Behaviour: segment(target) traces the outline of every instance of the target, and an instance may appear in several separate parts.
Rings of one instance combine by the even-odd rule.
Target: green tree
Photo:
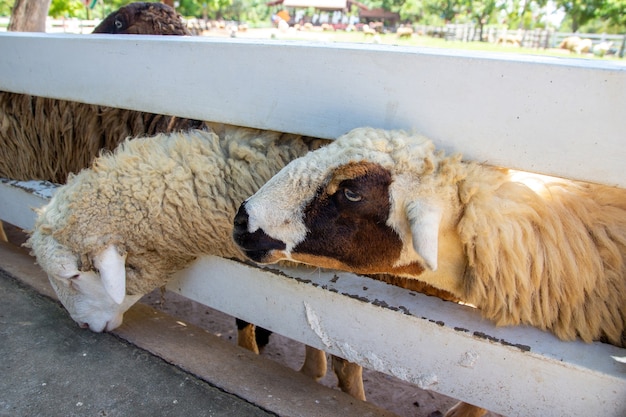
[[[483,30],[485,24],[489,23],[497,8],[496,0],[489,0],[477,1],[465,0],[465,6],[467,9],[467,14],[479,27],[479,39],[483,42]]]
[[[604,20],[606,20],[617,29],[616,32],[622,32],[626,31],[626,0],[606,0],[597,14]]]
[[[567,17],[571,23],[571,28],[572,32],[577,32],[581,26],[596,18],[600,12],[604,7],[606,0],[557,0],[556,3],[558,6],[562,7],[565,12]]]
[[[450,22],[454,21],[456,16],[462,8],[462,4],[460,3],[464,0],[429,0],[427,4],[426,9],[428,12],[436,15],[446,22]]]
[[[408,0],[401,4],[397,11],[399,13],[402,20],[416,22],[422,20],[425,12],[425,6],[423,0]]]
[[[12,13],[11,12],[14,2],[14,0],[0,0],[0,16],[8,16]]]
[[[79,0],[52,0],[48,13],[49,16],[57,18],[64,17],[87,17],[85,16],[80,16],[85,14],[85,5]]]
[[[520,28],[531,29],[537,26],[540,22],[540,18],[543,14],[540,10],[544,10],[548,0],[509,0],[501,4],[501,9],[505,11],[507,15],[507,23],[509,28]]]
[[[179,5],[176,10],[183,16],[190,17],[202,17],[203,8],[203,4],[207,4],[207,8],[212,8],[213,10],[217,9],[213,7],[212,1],[203,2],[199,2],[195,0],[179,0]]]

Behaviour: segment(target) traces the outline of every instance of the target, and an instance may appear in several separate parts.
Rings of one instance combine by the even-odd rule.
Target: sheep
[[[4,92],[0,92],[0,148],[0,176],[20,180],[38,179],[60,184],[65,183],[69,175],[89,166],[101,150],[114,150],[126,137],[147,136],[165,132],[184,131],[192,129],[209,129],[209,122],[61,100]],[[179,14],[171,7],[161,3],[138,2],[127,5],[110,14],[93,30],[93,34],[140,34],[189,36],[189,32]],[[238,332],[238,345],[257,353],[267,342],[267,332],[263,329],[257,329],[252,325],[237,320]],[[0,223],[0,240],[8,241],[1,222]],[[117,308],[102,301],[104,309]],[[131,302],[123,308],[130,308]]]
[[[398,38],[411,38],[414,32],[413,28],[410,26],[402,26],[397,29],[396,33]]]
[[[559,48],[568,50],[572,53],[580,54],[589,52],[592,48],[592,40],[587,38],[583,39],[577,36],[571,36],[566,38],[560,43]]]
[[[217,124],[212,124],[211,130],[194,130],[130,139],[124,142],[112,153],[105,153],[94,161],[92,167],[70,177],[65,185],[61,186],[48,204],[41,209],[26,245],[46,273],[61,302],[79,325],[97,332],[114,329],[122,323],[123,313],[143,295],[165,284],[170,274],[183,268],[200,255],[212,254],[230,258],[245,259],[231,239],[232,219],[239,204],[288,162],[325,143],[323,140]],[[258,353],[268,336],[265,331],[238,320],[239,337],[238,344]],[[323,352],[308,349],[302,372],[317,379],[323,375],[309,373],[325,367]]]
[[[610,52],[613,47],[613,42],[609,41],[605,41],[593,46],[592,50],[594,55],[596,56],[603,57],[608,53]]]
[[[56,183],[64,183],[68,175],[88,166],[101,149],[113,149],[128,136],[149,135],[160,132],[204,127],[204,122],[200,121],[101,106],[7,92],[0,92],[0,148],[0,176],[18,180],[46,180]],[[158,3],[132,3],[110,14],[94,29],[94,33],[189,35],[180,17],[171,7]]]
[[[241,253],[231,240],[231,221],[237,206],[245,197],[253,192],[290,160],[307,152],[312,142],[298,136],[224,126],[219,137],[214,131],[194,130],[125,140],[113,153],[106,153],[96,159],[91,168],[70,177],[65,185],[59,187],[51,201],[41,209],[27,243],[38,262],[47,273],[61,300],[74,319],[94,331],[112,330],[121,318],[120,306],[129,297],[141,296],[164,284],[170,274],[183,268],[202,253],[241,259]],[[82,281],[92,281],[99,276],[103,279],[103,287],[98,289],[99,298],[110,302],[110,307],[91,311],[89,305],[94,302],[90,287],[81,292]],[[111,274],[105,266],[110,265],[115,274]]]
[[[259,264],[285,260],[360,273],[391,273],[419,280],[446,291],[478,308],[483,316],[500,325],[531,325],[551,332],[563,340],[581,339],[586,342],[600,340],[622,347],[626,346],[626,190],[553,178],[534,184],[534,189],[525,183],[524,174],[462,160],[459,155],[447,156],[422,135],[360,127],[348,133],[331,144],[292,162],[243,203],[234,220],[233,238],[248,257]],[[465,403],[460,403],[448,412],[448,416],[482,415],[487,411]]]
[[[368,24],[365,24],[362,26],[362,30],[365,36],[373,36],[377,34],[377,31],[369,26]]]
[[[122,7],[116,11],[108,15],[99,25],[95,27],[92,33],[125,34],[149,34],[172,35],[191,35],[180,15],[171,7],[163,3],[143,2],[135,2]]]
[[[513,46],[520,47],[521,45],[522,40],[521,36],[517,35],[513,35],[507,34],[505,33],[497,38],[496,43],[497,44],[499,44],[507,46]]]
[[[66,185],[60,187],[50,202],[41,209],[27,243],[71,317],[82,326],[95,331],[112,330],[121,324],[124,312],[143,295],[165,284],[170,274],[183,268],[198,256],[211,254],[241,260],[246,259],[231,239],[233,218],[239,204],[290,161],[329,142],[322,140],[216,124],[211,124],[212,131],[195,130],[127,140],[112,153],[106,153],[94,161],[92,167],[70,177]],[[268,332],[237,319],[239,345],[257,353],[267,342]],[[333,366],[343,389],[362,388],[361,368],[334,357]],[[326,373],[326,360],[324,352],[308,347],[301,372],[317,380]],[[403,279],[389,276],[386,281]],[[422,285],[417,291],[428,292]]]
[[[128,136],[147,135],[161,132],[205,127],[205,122],[115,108],[13,93],[1,92],[0,97],[0,141],[4,144],[0,149],[0,176],[18,180],[46,180],[56,183],[64,183],[70,173],[75,173],[88,166],[102,149],[112,150]]]

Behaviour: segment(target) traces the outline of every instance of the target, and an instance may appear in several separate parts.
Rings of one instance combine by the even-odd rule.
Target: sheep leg
[[[272,333],[271,331],[254,325],[240,319],[236,319],[238,331],[238,346],[245,348],[257,354],[263,351],[264,347],[269,343],[269,339]]]
[[[317,381],[323,377],[326,373],[327,365],[326,354],[325,352],[307,345],[306,347],[305,360],[299,372],[312,378]]]
[[[242,347],[255,353],[259,355],[259,348],[256,341],[256,336],[255,325],[244,321],[239,319],[236,319],[237,326],[238,330],[238,338],[237,342],[238,346]]]
[[[485,415],[488,411],[482,408],[463,402],[459,402],[451,408],[445,415],[445,417],[480,417]]]
[[[342,358],[337,357],[333,355],[332,360],[333,369],[338,379],[338,385],[341,390],[349,394],[355,398],[365,401],[366,400],[365,395],[362,376],[362,368],[359,364],[352,363]]]

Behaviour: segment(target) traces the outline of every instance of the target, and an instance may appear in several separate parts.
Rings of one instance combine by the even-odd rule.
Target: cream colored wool
[[[319,142],[297,136],[259,130],[222,126],[219,138],[215,133],[202,130],[193,130],[187,133],[160,134],[154,137],[128,140],[117,149],[96,159],[92,167],[70,177],[66,185],[61,187],[47,206],[42,209],[28,243],[41,265],[54,265],[59,245],[80,256],[81,270],[92,270],[92,256],[111,244],[126,254],[126,294],[144,294],[164,284],[170,274],[181,269],[198,256],[210,254],[244,259],[232,241],[232,220],[239,204],[288,162],[306,153]]]
[[[439,267],[435,272],[428,268],[416,278],[445,291],[479,308],[483,315],[500,325],[528,324],[553,332],[561,339],[570,340],[578,337],[587,342],[602,339],[619,346],[626,346],[626,191],[622,189],[555,179],[539,186],[536,190],[521,182],[508,170],[462,161],[460,156],[447,156],[424,137],[400,131],[360,128],[348,133],[327,146],[291,163],[246,201],[249,231],[261,229],[271,237],[284,243],[286,248],[268,260],[297,259],[297,246],[312,234],[302,220],[303,208],[315,198],[319,190],[333,190],[334,173],[351,164],[376,164],[391,172],[393,181],[389,188],[391,207],[387,225],[397,232],[403,244],[402,252],[394,265],[401,266],[424,261],[422,253],[417,253],[413,243],[424,236],[412,236],[409,220],[419,217],[411,209],[423,210],[430,206],[441,208],[441,221],[436,229],[423,229],[439,237],[435,253]],[[325,255],[316,265],[332,267],[341,256]]]
[[[444,288],[480,309],[482,315],[500,325],[528,324],[552,332],[565,341],[578,337],[587,342],[604,339],[614,345],[626,346],[626,191],[616,188],[557,179],[544,183],[536,190],[517,180],[508,170],[462,161],[459,155],[450,157],[434,150],[430,141],[421,146],[427,153],[414,160],[415,151],[402,150],[408,145],[391,140],[395,176],[400,172],[409,173],[420,180],[420,196],[436,195],[450,205],[445,207],[444,221],[454,223],[464,249],[466,266],[460,293]],[[440,253],[439,258],[445,258],[448,254]],[[362,149],[358,142],[354,147]]]
[[[579,337],[586,342],[606,338],[611,344],[626,346],[626,192],[620,189],[596,185],[559,181],[548,184],[536,191],[519,182],[511,182],[508,174],[486,167],[470,164],[464,169],[465,173],[458,185],[462,216],[457,228],[466,251],[468,267],[464,279],[465,291],[463,298],[479,307],[483,315],[501,325],[525,323],[553,332],[561,339],[570,340]]]

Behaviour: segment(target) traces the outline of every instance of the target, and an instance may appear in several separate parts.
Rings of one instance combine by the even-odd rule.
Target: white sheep
[[[299,136],[216,124],[211,125],[215,131],[195,130],[127,140],[114,151],[95,160],[92,167],[70,177],[67,183],[59,188],[49,203],[41,209],[27,244],[41,266],[47,273],[51,284],[62,303],[76,322],[95,331],[112,330],[122,323],[123,313],[145,294],[164,285],[171,274],[183,268],[200,255],[216,255],[230,258],[245,259],[232,240],[232,220],[239,204],[290,161],[328,142]],[[308,347],[301,372],[317,380],[326,373],[326,358],[324,352]],[[238,320],[239,334],[238,344],[258,353],[255,327]]]
[[[399,38],[410,38],[413,36],[414,32],[413,28],[410,26],[402,26],[397,29],[396,34]]]
[[[603,57],[610,51],[613,46],[613,42],[609,41],[605,41],[593,46],[592,50],[594,55],[598,56]]]
[[[45,180],[57,183],[65,183],[69,174],[78,172],[87,167],[102,150],[113,150],[128,137],[145,136],[174,131],[184,131],[194,128],[208,128],[207,122],[177,117],[48,98],[0,91],[0,141],[3,145],[0,149],[0,176],[20,180]],[[181,17],[173,8],[162,3],[144,2],[135,2],[124,6],[108,15],[94,30],[94,34],[134,34],[191,36]],[[257,353],[261,345],[257,344],[255,327],[238,322],[238,344]],[[8,241],[3,227],[0,221],[0,240]],[[105,304],[106,297],[98,301]]]
[[[132,300],[164,284],[170,274],[183,268],[200,255],[212,254],[225,257],[243,258],[231,239],[232,219],[238,205],[289,161],[308,152],[312,143],[299,136],[225,126],[219,137],[211,131],[195,130],[127,140],[112,153],[97,158],[91,167],[70,178],[40,212],[28,243],[38,262],[48,274],[62,302],[76,321],[89,326],[94,331],[110,330],[118,324],[122,313],[128,306],[123,301]],[[91,308],[90,304],[103,302],[107,302],[109,307]],[[98,283],[101,277],[103,283],[97,290],[90,285]],[[83,290],[83,282],[89,282],[89,287]]]
[[[587,342],[602,340],[618,346],[626,346],[626,190],[554,179],[531,188],[507,170],[463,161],[457,156],[448,156],[436,151],[432,142],[423,137],[402,132],[363,128],[353,130],[333,143],[292,162],[242,205],[235,219],[234,239],[252,260],[264,264],[286,259],[313,265],[362,273],[390,273],[412,277],[444,290],[479,308],[482,315],[500,325],[528,324],[552,332],[565,341],[579,338]],[[483,415],[485,410],[460,402],[448,416]]]

